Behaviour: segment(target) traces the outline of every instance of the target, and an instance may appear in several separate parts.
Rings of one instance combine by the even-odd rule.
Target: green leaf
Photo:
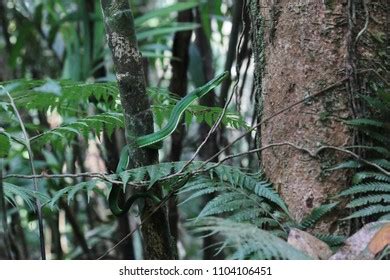
[[[137,34],[137,39],[140,41],[156,36],[161,35],[172,35],[177,32],[181,31],[194,30],[199,27],[199,25],[194,23],[172,23],[169,25],[164,27],[154,28],[149,29],[140,31]]]
[[[195,6],[196,8],[199,4],[200,3],[190,1],[192,2],[188,2],[178,3],[162,8],[146,13],[143,15],[139,17],[135,18],[134,22],[135,26],[139,26],[143,24],[147,21],[153,18],[166,17],[172,13],[194,8]]]
[[[120,156],[118,164],[116,169],[116,173],[118,174],[126,170],[129,162],[129,147],[126,145],[127,146],[123,147],[120,153]],[[124,182],[124,184],[127,184],[127,182]]]
[[[0,158],[4,158],[8,156],[9,151],[11,147],[10,136],[6,133],[4,132],[0,132]]]

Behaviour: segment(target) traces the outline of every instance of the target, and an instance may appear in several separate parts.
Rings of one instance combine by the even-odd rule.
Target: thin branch
[[[343,78],[337,82],[317,92],[312,95],[302,99],[294,103],[264,119],[259,122],[250,128],[244,133],[236,138],[233,142],[226,146],[217,153],[204,162],[204,164],[206,164],[210,162],[220,155],[222,153],[233,146],[236,143],[256,129],[265,123],[269,122],[269,121],[278,116],[307,101],[314,98],[324,94],[330,90],[331,90],[341,85],[346,81],[347,81],[347,78]]]
[[[2,86],[0,86],[7,95],[10,101],[11,105],[18,120],[23,133],[25,139],[24,143],[29,155],[29,161],[31,170],[33,175],[36,176],[36,170],[35,170],[33,153],[32,151],[28,134],[23,121],[14,101],[10,93]],[[41,256],[42,260],[46,260],[45,245],[45,241],[43,225],[43,220],[41,208],[42,207],[38,197],[35,200],[36,208],[37,212],[39,229],[40,249]],[[37,178],[33,178],[34,191],[39,192]]]
[[[279,143],[273,143],[262,147],[237,154],[231,155],[224,158],[214,165],[208,168],[207,170],[215,168],[220,165],[225,161],[234,158],[239,157],[253,153],[257,153],[270,148],[282,146],[288,146],[306,153],[311,157],[316,158],[323,150],[335,150],[339,152],[345,153],[353,157],[359,161],[368,165],[375,168],[384,174],[390,177],[390,172],[380,166],[379,165],[361,158],[359,155],[347,149],[350,148],[355,148],[356,146],[347,147],[327,146],[322,146],[315,150],[311,150],[297,145],[289,142],[283,142]]]
[[[43,173],[35,175],[13,174],[8,174],[3,177],[3,179],[17,178],[22,179],[54,179],[75,178],[85,177],[90,178],[97,178],[112,184],[123,184],[123,181],[115,180],[110,177],[114,174],[109,174],[90,172],[84,172],[82,173],[73,173],[55,174],[51,174]],[[149,183],[145,181],[141,181],[137,184],[131,183],[131,182],[126,184],[129,186],[135,187],[140,187],[144,186],[148,184]]]

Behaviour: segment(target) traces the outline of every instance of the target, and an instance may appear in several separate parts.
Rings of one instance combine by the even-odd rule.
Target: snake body
[[[177,103],[173,109],[167,124],[160,130],[156,132],[146,135],[138,137],[136,141],[137,146],[141,148],[146,147],[159,142],[163,140],[169,136],[174,132],[178,125],[183,114],[193,101],[202,97],[208,93],[223,81],[227,76],[227,72],[224,72],[208,82],[204,85],[196,89],[182,99]]]
[[[179,101],[174,107],[167,123],[162,129],[156,132],[138,137],[136,139],[136,143],[137,147],[142,148],[148,147],[149,148],[159,148],[159,143],[173,133],[177,127],[185,110],[189,107],[191,103],[207,94],[217,86],[228,76],[228,71],[220,74],[202,86],[194,90]],[[151,199],[156,201],[156,198],[149,193],[145,192],[133,194],[124,204],[123,206],[119,206],[118,201],[121,190],[121,187],[117,185],[113,185],[109,195],[108,201],[110,209],[115,216],[120,216],[128,212],[132,205],[136,200],[141,198],[146,199]],[[128,159],[129,155],[128,148],[127,145],[121,153],[116,173],[117,174],[126,169],[129,160]]]

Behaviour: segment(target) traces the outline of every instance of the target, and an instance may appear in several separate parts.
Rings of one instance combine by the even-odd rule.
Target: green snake
[[[173,133],[177,127],[185,110],[191,105],[191,103],[207,94],[216,87],[228,76],[228,71],[220,74],[202,86],[194,90],[179,101],[177,103],[174,107],[167,123],[162,129],[156,132],[135,138],[137,147],[142,148],[148,147],[149,148],[160,148],[159,143]],[[115,216],[121,216],[128,212],[134,202],[140,198],[153,200],[155,203],[159,199],[147,192],[141,192],[133,194],[132,196],[125,201],[124,205],[119,206],[118,202],[120,194],[122,188],[117,185],[113,185],[109,195],[108,202],[110,209]],[[125,170],[129,161],[129,149],[127,145],[121,152],[119,161],[116,172],[117,174]]]

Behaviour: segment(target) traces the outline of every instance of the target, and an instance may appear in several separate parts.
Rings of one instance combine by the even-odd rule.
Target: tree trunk
[[[181,97],[184,97],[187,93],[188,81],[189,51],[190,41],[191,43],[192,30],[188,31],[175,32],[172,50],[172,56],[175,58],[171,60],[172,72],[172,77],[170,81],[169,90]],[[172,139],[170,155],[170,161],[174,162],[180,160],[183,147],[183,141],[185,137],[185,128],[182,120],[176,130],[172,135]],[[178,241],[178,233],[179,213],[176,201],[178,199],[174,195],[169,201],[169,216],[170,230],[174,239]],[[192,9],[178,12],[178,22],[193,22],[193,13]]]
[[[140,149],[136,147],[135,140],[139,136],[153,132],[153,118],[150,110],[150,106],[146,92],[142,59],[138,49],[134,25],[134,21],[130,6],[127,0],[101,0],[108,43],[112,52],[115,69],[120,92],[120,96],[125,116],[125,121],[126,141],[129,147],[129,156],[130,160],[128,168],[133,168],[158,163],[158,151],[153,149]],[[161,208],[146,220],[142,227],[142,232],[145,243],[145,257],[148,259],[175,259],[175,251],[172,246],[173,244],[170,232],[165,208]],[[153,208],[153,204],[146,200],[144,210],[140,218],[143,220]],[[161,191],[157,185],[153,191],[155,196],[161,196]]]
[[[263,147],[273,143],[289,142],[313,151],[323,145],[340,147],[353,144],[353,133],[339,120],[353,117],[351,105],[354,93],[347,90],[347,84],[349,72],[347,60],[350,53],[348,1],[338,1],[302,0],[298,1],[276,0],[252,0],[250,7],[252,25],[255,66],[255,75],[256,93],[262,101],[262,112],[260,117],[264,120],[286,107],[334,85],[331,89],[324,92],[316,98],[310,99],[275,117],[263,124],[260,130],[260,142]],[[301,151],[285,145],[264,150],[261,155],[262,165],[267,176],[286,201],[293,216],[299,220],[308,213],[344,188],[348,182],[348,175],[345,171],[327,172],[326,169],[344,159],[344,154],[327,150],[322,152],[315,158]],[[342,213],[337,212],[326,223],[317,227],[324,231],[337,231],[336,223]]]

